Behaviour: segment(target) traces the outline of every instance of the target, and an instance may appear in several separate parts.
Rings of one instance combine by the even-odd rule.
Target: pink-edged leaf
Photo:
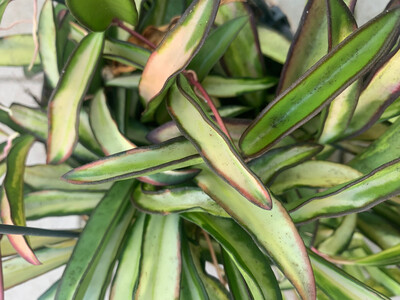
[[[34,141],[34,137],[26,135],[17,138],[7,157],[7,171],[2,189],[1,198],[1,210],[0,215],[3,224],[11,225],[24,226],[26,225],[23,196],[23,182],[25,166],[25,162],[28,152]],[[8,237],[11,243],[16,250],[24,259],[33,264],[38,265],[40,263],[33,252],[28,243],[28,239],[21,235],[10,235]]]
[[[202,45],[213,23],[219,4],[219,0],[196,0],[189,6],[176,25],[166,36],[158,47],[151,55],[144,69],[141,80],[139,84],[139,92],[146,106],[146,109],[142,116],[144,121],[151,120],[156,109],[162,100],[166,89],[170,85],[172,77],[174,77],[186,67]]]
[[[104,37],[104,33],[90,33],[82,40],[70,58],[64,70],[56,88],[51,96],[48,113],[49,117],[49,131],[47,145],[47,161],[50,163],[60,163],[66,160],[72,153],[78,139],[79,110],[83,99],[91,81],[91,79],[96,69],[97,63],[103,47]]]

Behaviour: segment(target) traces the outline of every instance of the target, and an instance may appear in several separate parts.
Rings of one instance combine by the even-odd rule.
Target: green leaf
[[[59,163],[64,161],[70,156],[77,141],[78,129],[78,120],[79,110],[81,103],[97,65],[98,59],[103,48],[104,34],[100,33],[91,33],[84,38],[74,52],[64,70],[57,87],[52,94],[49,105],[49,132],[47,146],[47,161],[51,163]]]
[[[143,252],[140,267],[140,273],[139,282],[135,294],[135,299],[178,299],[180,290],[181,265],[180,250],[180,238],[179,229],[180,219],[179,215],[159,216],[152,215],[148,217],[149,219],[143,241]]]
[[[132,181],[123,181],[114,184],[98,205],[92,214],[82,233],[65,270],[59,287],[57,293],[57,299],[69,299],[84,295],[87,292],[97,293],[102,292],[102,287],[90,285],[92,278],[96,278],[96,269],[101,261],[103,254],[108,255],[109,251],[113,252],[117,250],[114,247],[119,244],[121,236],[129,223],[125,220],[128,214],[128,221],[132,218],[133,211],[130,209],[129,196],[132,186]],[[98,276],[107,276],[107,272],[102,271]],[[113,240],[117,237],[118,241]]]
[[[7,157],[7,171],[4,180],[4,184],[2,188],[1,203],[1,220],[3,224],[9,225],[26,226],[25,212],[23,198],[23,182],[26,158],[35,138],[31,136],[26,135],[16,138],[12,147]],[[18,253],[26,260],[31,263],[36,265],[40,264],[39,260],[36,257],[29,245],[29,241],[26,237],[19,235],[8,235],[8,238]]]
[[[354,168],[364,173],[368,173],[382,165],[391,161],[399,157],[396,149],[400,148],[400,119],[399,119],[389,127],[389,129],[378,138],[363,152],[355,157],[349,164]]]
[[[222,59],[225,72],[230,76],[238,78],[261,78],[265,77],[264,62],[260,49],[260,46],[258,40],[255,21],[253,17],[250,13],[251,9],[247,3],[232,2],[220,6],[216,20],[217,25],[226,23],[236,18],[244,17],[248,20],[236,37],[231,43],[224,55]],[[252,107],[260,107],[265,100],[265,95],[261,92],[246,94],[242,99],[245,104]],[[243,63],[243,55],[246,54],[246,63]]]
[[[198,164],[203,162],[190,142],[183,138],[177,138],[161,144],[150,146],[140,147],[130,150],[112,155],[74,169],[63,175],[64,179],[72,183],[95,183],[150,175],[164,171],[176,169]]]
[[[388,299],[356,279],[352,277],[340,269],[317,255],[309,251],[309,254],[311,259],[316,280],[318,286],[325,294],[338,299]]]
[[[285,191],[292,188],[303,186],[325,188],[332,187],[356,179],[363,174],[352,168],[342,164],[326,161],[308,161],[284,171],[276,177],[271,186],[271,190],[276,194],[281,194]]]
[[[59,247],[54,247],[41,249],[36,252],[37,257],[42,263],[39,265],[35,266],[28,263],[19,257],[12,258],[3,262],[4,288],[7,289],[43,274],[64,264],[69,260],[73,249],[74,241],[68,241],[63,246],[63,242]]]
[[[175,213],[189,211],[195,211],[206,212],[216,216],[229,217],[224,210],[199,188],[192,187],[188,187],[151,191],[147,191],[143,189],[143,186],[139,186],[134,192],[132,201],[136,207],[143,211],[150,213],[156,213],[166,215],[171,213]]]
[[[56,237],[60,237],[75,238],[79,236],[79,233],[75,231],[55,230],[44,229],[24,226],[18,226],[12,225],[0,224],[0,233],[2,234],[15,235],[21,235],[26,236],[30,235],[37,236]]]
[[[56,293],[60,280],[58,280],[52,284],[38,299],[39,300],[54,300],[56,295]]]
[[[53,4],[51,0],[46,0],[42,8],[39,19],[38,30],[39,52],[43,68],[47,79],[50,84],[51,88],[55,88],[59,79],[58,61],[57,57],[56,38],[56,32],[57,30],[55,20]]]
[[[363,91],[360,96],[352,118],[346,132],[347,135],[354,135],[366,130],[368,128],[372,126],[379,118],[388,105],[395,101],[400,95],[400,76],[398,71],[400,67],[400,48],[398,47],[387,61],[370,79],[368,86]]]
[[[342,184],[315,195],[307,199],[302,199],[289,205],[290,214],[294,222],[301,222],[313,220],[321,217],[336,216],[343,215],[352,212],[358,212],[363,211],[391,197],[400,193],[400,186],[399,182],[400,170],[400,160],[397,159],[378,168],[366,175],[352,181],[348,183]]]
[[[255,159],[250,161],[248,164],[252,171],[256,173],[260,178],[265,185],[279,172],[287,168],[304,161],[310,158],[322,150],[322,146],[315,144],[304,144],[302,145],[291,145],[274,149]]]
[[[108,28],[112,21],[116,18],[128,23],[133,26],[136,25],[138,18],[135,2],[130,0],[103,0],[99,1],[93,0],[82,1],[76,0],[66,0],[66,3],[73,16],[81,23],[93,31],[104,31]]]
[[[214,66],[220,59],[226,51],[228,47],[232,42],[243,27],[248,21],[248,19],[246,16],[242,16],[229,21],[221,25],[216,29],[209,34],[202,47],[193,59],[188,66],[188,69],[193,70],[196,72],[197,77],[200,82],[205,78]]]
[[[105,85],[108,86],[120,87],[127,88],[137,88],[139,84],[139,79],[140,81],[141,74],[135,74],[133,75],[121,76],[109,79],[110,80],[106,80]]]
[[[260,47],[262,54],[284,65],[291,44],[289,40],[279,32],[274,30],[267,27],[258,26],[257,29],[258,35],[260,42]]]
[[[253,92],[266,89],[275,85],[276,83],[276,79],[272,77],[267,77],[254,79],[250,78],[226,78],[218,76],[213,76],[211,75],[206,77],[202,83],[203,86],[206,90],[209,95],[222,98],[226,98],[235,97],[246,93]]]
[[[134,289],[139,277],[139,272],[140,262],[142,255],[142,242],[145,226],[146,214],[140,214],[135,221],[127,233],[127,238],[123,247],[117,270],[112,285],[110,299],[115,300],[124,300],[132,297]]]
[[[30,236],[30,244],[33,250],[34,249],[38,249],[43,248],[46,246],[50,246],[50,245],[59,243],[68,240],[68,238],[62,237],[58,237],[38,236]],[[17,253],[10,242],[6,239],[2,239],[1,242],[1,249],[2,257],[4,257],[11,256],[17,254]]]
[[[62,191],[59,190],[41,190],[43,191],[33,192],[24,196],[25,210],[25,215],[28,220],[33,220],[45,217],[54,216],[79,215],[89,214],[95,207],[104,195],[103,193],[93,192]]]
[[[26,66],[31,63],[35,48],[32,36],[28,34],[19,34],[17,35],[6,36],[0,38],[0,66]],[[34,63],[39,64],[41,59],[37,57]]]
[[[232,220],[219,218],[203,213],[186,213],[182,215],[205,230],[217,240],[228,253],[230,257],[246,279],[246,281],[250,281],[254,287],[255,291],[264,299],[281,299],[281,295],[278,284],[270,266],[270,263],[266,256],[257,248],[252,239],[243,229]]]
[[[166,88],[172,83],[171,79],[184,69],[199,50],[205,39],[213,23],[219,4],[219,0],[195,0],[187,9],[173,29],[166,36],[155,51],[151,55],[144,69],[139,86],[139,92],[146,106],[146,109],[142,116],[143,121],[152,119],[154,113],[163,98]]]
[[[289,134],[319,112],[327,104],[349,85],[363,74],[380,59],[397,36],[400,20],[400,9],[395,9],[384,13],[355,32],[316,64],[284,93],[269,104],[244,133],[241,140],[241,148],[246,155],[257,155],[265,151],[280,139]]]
[[[289,216],[278,200],[272,197],[272,210],[267,210],[263,209],[250,203],[240,194],[223,180],[204,167],[202,167],[202,172],[194,178],[197,184],[231,215],[234,220],[239,223],[242,228],[247,231],[261,251],[272,259],[296,288],[298,292],[303,299],[315,299],[315,288],[313,275],[310,263],[303,242]]]
[[[31,187],[36,190],[58,190],[71,191],[75,190],[86,191],[107,191],[111,187],[112,183],[108,183],[92,185],[88,185],[84,186],[72,184],[61,180],[62,175],[69,171],[71,167],[65,164],[61,164],[59,165],[38,165],[30,166],[26,167],[24,177],[24,182]]]
[[[199,103],[200,101],[197,97],[186,79],[182,75],[178,79],[177,86],[174,86],[168,98],[167,106],[170,114],[176,123],[181,132],[191,141],[210,168],[219,176],[250,201],[254,204],[268,210],[271,206],[271,202],[269,193],[260,180],[244,163],[232,144],[226,136],[216,125],[204,109]]]
[[[0,24],[2,19],[2,18],[4,14],[4,12],[6,9],[8,5],[11,1],[12,0],[1,0],[0,3]]]

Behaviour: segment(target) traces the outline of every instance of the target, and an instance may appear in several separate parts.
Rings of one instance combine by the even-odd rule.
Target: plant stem
[[[135,37],[144,43],[148,46],[153,50],[156,49],[156,45],[151,42],[143,36],[137,32],[128,27],[120,20],[116,18],[113,21],[114,24],[127,32],[131,35]]]
[[[208,233],[203,230],[202,231],[206,241],[211,255],[212,261],[217,273],[217,275],[221,284],[225,286],[226,284],[226,283],[223,277],[222,272],[218,263],[215,252],[214,250],[209,236]]]

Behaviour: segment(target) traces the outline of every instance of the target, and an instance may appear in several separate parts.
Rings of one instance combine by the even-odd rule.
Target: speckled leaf
[[[53,4],[51,0],[46,0],[43,5],[39,19],[38,29],[39,51],[40,56],[44,72],[49,83],[52,88],[55,88],[59,79],[59,75],[57,55],[56,42],[56,32],[57,30],[55,20]]]
[[[302,299],[315,299],[315,287],[313,274],[307,253],[302,240],[290,218],[286,211],[279,202],[272,196],[272,209],[268,211],[251,204],[240,194],[233,188],[220,178],[211,172],[208,168],[204,167],[201,173],[195,177],[197,184],[231,215],[231,217],[245,229],[263,253],[269,256],[277,265],[285,275],[293,284],[296,288]]]
[[[373,125],[380,117],[387,106],[397,99],[400,95],[400,46],[393,55],[372,77],[368,85],[361,94],[353,116],[346,132],[347,135],[353,135],[364,131]]]
[[[361,282],[347,274],[342,270],[310,251],[309,252],[314,271],[317,284],[319,288],[323,290],[325,294],[338,299],[372,299],[370,300],[379,299],[387,299],[386,297],[380,294]]]
[[[235,148],[226,136],[215,124],[208,114],[200,104],[199,100],[185,78],[181,75],[178,79],[177,85],[172,88],[171,93],[168,98],[167,106],[170,114],[183,134],[191,141],[205,161],[215,173],[233,187],[246,198],[251,202],[265,209],[271,208],[271,202],[269,193],[260,180],[245,164],[237,152]]]
[[[118,153],[93,162],[74,169],[62,176],[69,182],[74,183],[90,183],[110,181],[149,175],[158,173],[164,171],[176,169],[198,164],[204,162],[190,142],[183,138],[177,138],[164,143],[150,146],[140,147],[123,152]]]
[[[92,192],[62,191],[58,190],[41,190],[43,191],[33,192],[24,196],[25,210],[25,215],[28,220],[33,220],[45,217],[54,216],[81,215],[90,213],[97,205],[104,195],[104,193]]]
[[[336,216],[350,213],[363,211],[391,197],[400,193],[400,160],[397,159],[378,168],[366,175],[356,179],[348,183],[340,185],[317,194],[308,199],[302,199],[297,202],[290,204],[290,214],[294,222],[301,222],[313,220],[321,217]]]
[[[256,293],[264,299],[282,299],[278,284],[270,266],[269,260],[254,243],[251,237],[238,225],[233,220],[218,218],[210,215],[199,213],[186,213],[182,215],[205,230],[215,238],[228,253],[230,257],[234,262],[246,279],[252,283]]]
[[[242,16],[229,21],[223,24],[209,34],[202,47],[196,55],[188,66],[188,69],[193,70],[196,72],[198,80],[201,82],[211,70],[217,62],[218,62],[229,46],[243,27],[248,21],[248,17]]]
[[[78,242],[63,274],[62,279],[57,291],[56,299],[69,299],[77,297],[83,297],[85,293],[91,291],[95,294],[101,291],[101,286],[94,287],[90,285],[93,276],[96,277],[96,269],[101,260],[103,253],[107,254],[110,247],[115,247],[117,241],[113,240],[113,236],[120,237],[132,217],[133,211],[130,210],[129,197],[132,185],[131,180],[115,183],[101,201],[92,214],[84,230],[81,234]],[[102,276],[107,276],[107,272],[97,272]],[[124,215],[130,215],[127,223]],[[120,231],[115,231],[120,228]]]
[[[84,1],[76,0],[66,0],[66,3],[73,16],[81,23],[93,31],[103,31],[107,29],[115,17],[116,18],[128,23],[131,25],[136,25],[138,17],[135,2],[131,0],[88,0]]]
[[[1,190],[1,220],[3,224],[22,226],[26,226],[25,212],[23,198],[23,180],[26,158],[35,138],[31,136],[26,135],[17,137],[7,157],[7,171],[4,180],[4,184]],[[17,251],[20,256],[30,263],[36,265],[41,264],[30,247],[29,244],[28,238],[21,235],[7,235],[11,243]]]
[[[328,188],[356,179],[362,175],[360,172],[346,165],[327,161],[320,161],[316,160],[314,161],[308,161],[287,170],[278,175],[272,184],[270,189],[277,194],[281,194],[285,191],[291,188],[305,186],[311,187]]]
[[[110,300],[124,300],[132,297],[135,286],[138,280],[140,262],[142,255],[142,242],[145,226],[146,214],[140,214],[127,232],[127,238],[123,247],[117,270],[113,282],[110,296]]]
[[[219,76],[211,76],[206,77],[202,84],[205,89],[209,95],[222,98],[226,98],[235,97],[246,93],[264,90],[273,86],[276,84],[276,79],[273,77],[267,77],[255,79],[249,78],[226,78]]]
[[[241,140],[241,148],[246,155],[256,155],[265,151],[280,139],[292,132],[311,118],[348,86],[362,75],[387,52],[393,40],[397,38],[400,21],[400,9],[395,9],[384,13],[356,31],[317,63],[287,90],[268,105],[244,133]]]
[[[206,212],[213,215],[223,217],[230,217],[227,213],[206,194],[201,189],[194,187],[188,187],[168,189],[153,191],[147,191],[142,186],[135,189],[132,201],[137,208],[148,213],[153,213],[165,215],[172,213],[177,213],[189,211],[194,212],[198,211],[201,212]]]
[[[202,45],[213,23],[220,0],[195,0],[187,9],[174,28],[170,31],[157,48],[151,55],[144,69],[139,86],[139,92],[146,106],[146,110],[143,114],[143,120],[150,120],[164,96],[166,87],[172,83],[171,79],[185,68]]]
[[[40,249],[36,253],[39,259],[42,263],[37,266],[31,265],[19,257],[12,258],[3,262],[4,284],[5,289],[7,289],[43,274],[67,263],[71,255],[75,241],[72,240],[64,243],[65,246],[56,247]]]
[[[0,38],[0,66],[26,66],[31,63],[34,52],[34,44],[33,40],[32,35],[28,34],[19,34],[17,35],[6,36]],[[35,64],[40,64],[40,59],[38,56],[35,61]]]
[[[51,97],[49,105],[49,132],[47,146],[47,161],[51,163],[59,163],[64,161],[70,156],[77,141],[78,131],[78,118],[81,102],[89,85],[97,65],[98,60],[103,47],[104,34],[100,33],[91,33],[83,39],[70,58],[68,63],[65,68],[58,84]]]
[[[177,215],[161,216],[148,216],[149,219],[143,241],[143,246],[139,280],[137,288],[134,294],[134,299],[140,300],[155,299],[178,299],[180,290],[181,267],[180,246],[180,217]]]

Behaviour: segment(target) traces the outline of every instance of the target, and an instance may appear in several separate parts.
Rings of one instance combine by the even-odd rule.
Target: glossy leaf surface
[[[282,94],[267,106],[244,134],[241,140],[241,148],[246,155],[258,155],[270,147],[280,139],[290,133],[317,113],[332,99],[366,71],[387,51],[387,47],[391,45],[391,41],[396,38],[400,20],[400,10],[396,9],[383,14],[356,31],[315,65],[289,89]]]
[[[51,97],[49,107],[49,133],[47,145],[47,161],[53,163],[59,163],[64,161],[70,156],[77,141],[78,127],[78,115],[80,106],[96,67],[101,52],[103,47],[104,35],[101,33],[91,33],[83,39],[74,52],[65,68],[57,87]]]

